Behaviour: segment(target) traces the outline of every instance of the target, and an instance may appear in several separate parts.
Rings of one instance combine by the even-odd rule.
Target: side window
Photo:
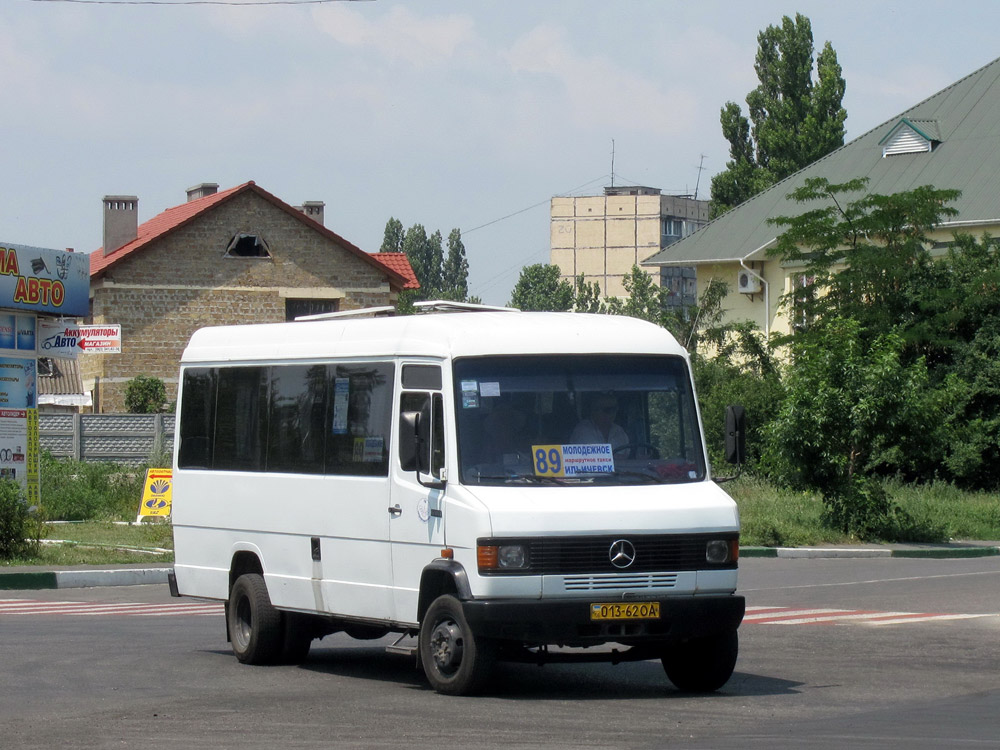
[[[400,412],[416,411],[420,413],[420,417],[422,445],[417,447],[425,452],[421,464],[430,467],[430,474],[439,479],[441,478],[445,460],[444,421],[443,399],[441,393],[406,391],[401,394]]]
[[[328,367],[324,365],[291,365],[271,367],[267,463],[267,471],[320,474],[324,471],[327,431],[325,427],[325,417],[327,409]]]
[[[185,370],[182,382],[182,406],[180,418],[180,439],[178,465],[182,468],[211,468],[215,412],[216,372],[208,368],[191,368]]]
[[[329,367],[328,402],[326,417],[326,474],[387,476],[388,472],[388,449],[391,419],[394,367],[390,362],[352,365],[337,365]]]
[[[244,471],[263,471],[265,467],[265,454],[267,423],[267,402],[268,368],[260,367],[235,367],[218,369],[218,381],[213,464],[214,469]]]

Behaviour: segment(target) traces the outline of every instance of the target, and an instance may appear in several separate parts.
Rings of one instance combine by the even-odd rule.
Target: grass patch
[[[859,540],[822,525],[824,505],[818,493],[797,492],[777,487],[753,476],[745,476],[724,486],[740,508],[742,526],[741,543],[746,546],[809,546],[854,543]],[[966,492],[948,484],[906,485],[889,482],[885,486],[891,498],[909,516],[910,522],[899,529],[899,538],[884,541],[935,542],[951,540],[1000,541],[1000,493]]]
[[[98,521],[46,525],[46,540],[65,540],[64,544],[43,543],[37,555],[17,558],[0,562],[0,566],[37,565],[67,566],[76,565],[132,564],[137,563],[160,564],[173,562],[173,543],[171,526],[166,523],[147,523],[140,525],[124,525]],[[148,550],[165,549],[172,551],[165,554],[151,554],[147,552],[128,550]]]

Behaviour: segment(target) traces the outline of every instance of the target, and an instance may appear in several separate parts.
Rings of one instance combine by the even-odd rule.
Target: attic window
[[[938,134],[937,122],[932,120],[912,121],[903,117],[880,142],[883,158],[896,155],[931,152],[941,140]]]
[[[266,243],[263,238],[258,235],[241,233],[233,237],[226,250],[225,257],[247,257],[270,258],[270,253]]]

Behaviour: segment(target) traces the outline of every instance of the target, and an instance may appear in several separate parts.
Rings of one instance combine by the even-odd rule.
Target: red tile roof
[[[136,239],[107,254],[102,247],[90,254],[90,278],[98,277],[111,267],[125,258],[133,256],[156,240],[185,225],[204,212],[236,195],[249,191],[253,192],[311,227],[358,257],[386,272],[393,286],[403,289],[419,289],[419,283],[404,253],[367,253],[306,215],[250,181],[241,185],[170,208],[139,226]]]
[[[418,289],[420,286],[406,254],[401,252],[380,252],[373,254],[372,257],[379,261],[385,266],[393,270],[400,275],[408,279],[403,289]]]

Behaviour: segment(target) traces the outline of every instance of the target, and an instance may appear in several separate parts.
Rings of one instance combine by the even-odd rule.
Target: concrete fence
[[[49,450],[56,457],[88,461],[108,461],[133,464],[144,463],[152,453],[172,452],[173,447],[175,420],[175,414],[39,414],[39,436],[41,451]]]

